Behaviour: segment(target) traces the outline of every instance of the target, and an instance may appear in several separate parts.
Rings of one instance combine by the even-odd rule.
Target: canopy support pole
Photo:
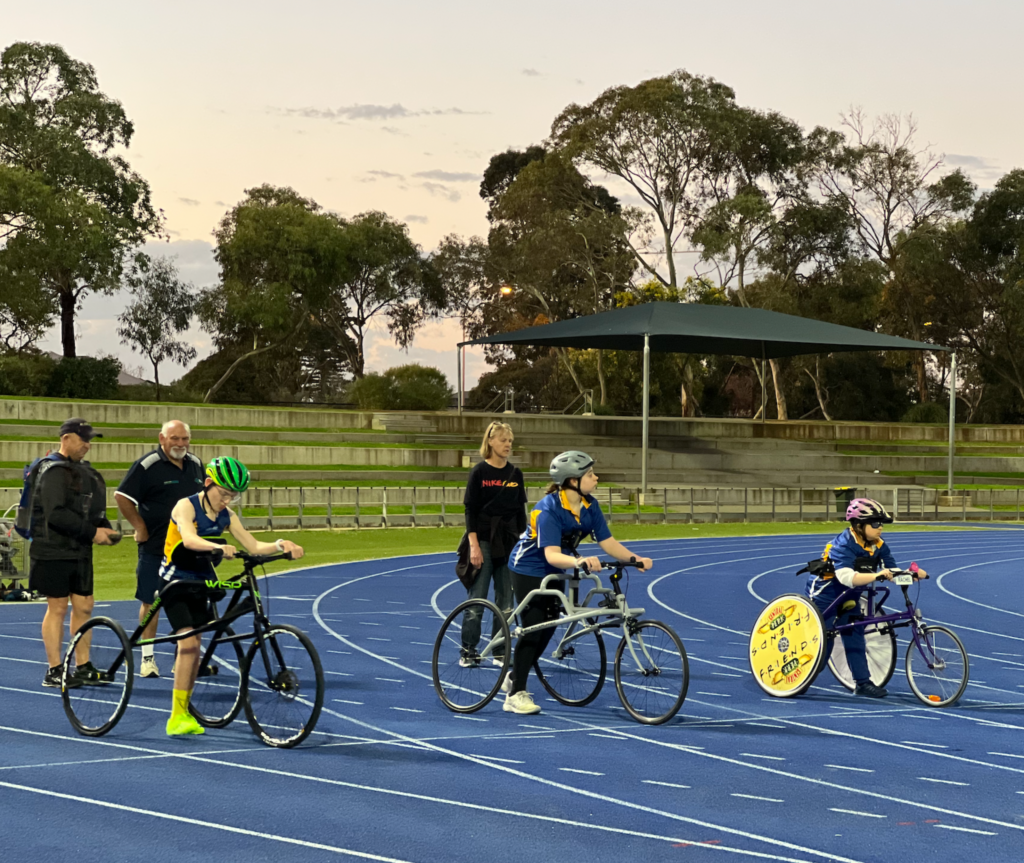
[[[644,333],[643,366],[642,445],[641,488],[641,496],[646,495],[648,478],[649,414],[649,390],[650,356],[649,334]],[[643,501],[641,497],[641,506]]]
[[[465,345],[457,345],[457,368],[458,390],[458,414],[461,415],[463,411],[463,371],[464,355]]]
[[[761,409],[762,425],[766,420],[766,364],[764,342],[761,343],[762,350],[761,389]]]
[[[951,356],[949,376],[949,410],[948,433],[948,463],[947,486],[948,493],[951,497],[953,492],[954,482],[955,427],[956,381],[957,359],[954,351]]]

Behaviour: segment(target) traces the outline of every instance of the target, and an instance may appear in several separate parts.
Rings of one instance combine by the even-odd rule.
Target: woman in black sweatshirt
[[[470,549],[470,563],[481,568],[468,593],[468,598],[486,598],[492,579],[494,584],[494,604],[507,615],[512,610],[512,588],[507,559],[518,537],[526,528],[525,505],[527,501],[524,478],[520,469],[508,461],[514,438],[511,426],[496,421],[490,423],[484,434],[480,449],[483,460],[475,465],[469,475],[464,499],[466,526]],[[462,655],[459,663],[466,667],[479,663],[477,651],[480,634],[480,618],[468,613],[462,629]],[[493,661],[500,665],[504,658],[497,655]],[[496,620],[492,637],[500,630]]]

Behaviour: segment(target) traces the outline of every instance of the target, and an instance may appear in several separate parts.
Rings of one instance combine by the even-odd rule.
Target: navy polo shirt
[[[159,447],[135,462],[128,471],[115,491],[135,504],[148,530],[149,539],[140,546],[144,552],[159,556],[163,554],[165,541],[172,510],[178,501],[196,493],[203,488],[205,480],[205,468],[200,459],[191,453],[186,453],[181,469]]]

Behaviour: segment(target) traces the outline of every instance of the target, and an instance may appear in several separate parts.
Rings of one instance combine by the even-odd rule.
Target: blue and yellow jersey
[[[159,574],[164,580],[185,579],[205,579],[214,575],[214,568],[219,562],[219,554],[214,563],[210,553],[196,552],[185,548],[178,525],[172,516],[168,527],[163,556]],[[215,520],[209,518],[199,499],[198,493],[187,498],[193,508],[193,523],[199,536],[206,539],[220,537],[230,524],[231,515],[228,509],[221,511]]]
[[[897,564],[889,546],[880,537],[874,544],[862,542],[851,529],[847,529],[827,544],[822,555],[822,559],[831,562],[833,570],[848,569],[877,572],[884,568],[895,569]],[[808,577],[807,590],[811,594],[821,587],[817,576],[812,575]]]
[[[559,547],[565,554],[573,554],[574,550],[562,539],[573,534],[592,534],[597,542],[602,542],[612,536],[596,498],[588,495],[581,498],[579,516],[572,511],[565,490],[545,495],[530,512],[528,525],[513,549],[509,559],[509,566],[513,570],[524,575],[539,577],[564,571],[548,564],[543,549],[552,546]]]

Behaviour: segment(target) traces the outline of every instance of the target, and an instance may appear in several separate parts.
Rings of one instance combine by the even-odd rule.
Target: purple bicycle
[[[751,670],[757,683],[769,696],[791,697],[801,694],[811,685],[827,661],[835,678],[850,691],[856,687],[839,636],[858,628],[864,632],[871,682],[883,687],[893,675],[897,657],[896,630],[905,627],[911,631],[905,657],[906,678],[914,695],[926,706],[941,707],[953,705],[965,691],[969,678],[968,654],[957,635],[944,626],[927,624],[915,604],[921,582],[914,567],[909,570],[892,570],[892,584],[901,588],[907,610],[891,613],[883,607],[892,590],[881,576],[868,586],[844,590],[822,614],[812,600],[802,594],[785,594],[771,601],[760,614],[751,631],[749,653]],[[826,629],[824,619],[837,615],[843,622]],[[908,590],[916,583],[918,592],[913,601]]]

